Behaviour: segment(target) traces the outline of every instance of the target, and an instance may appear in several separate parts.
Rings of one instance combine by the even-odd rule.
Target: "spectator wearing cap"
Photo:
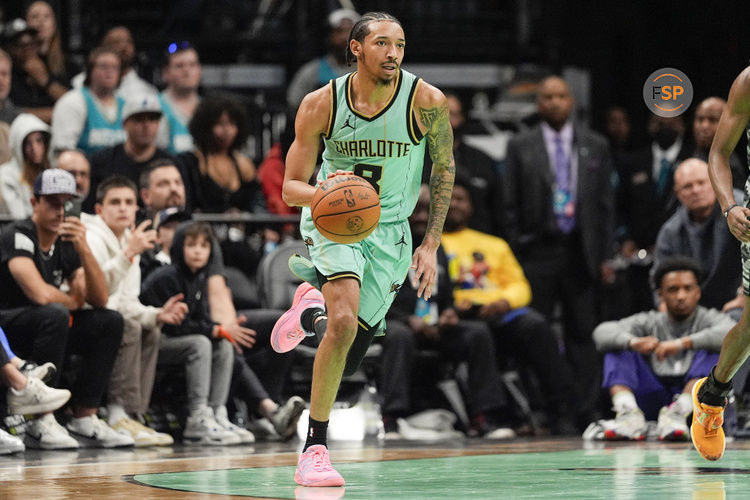
[[[123,26],[116,26],[107,31],[101,41],[101,46],[113,51],[119,56],[122,64],[121,71],[121,78],[116,93],[121,97],[125,99],[131,96],[146,94],[158,94],[157,89],[151,84],[140,77],[134,67],[136,59],[136,51],[132,35],[129,29]],[[86,83],[83,80],[83,75],[79,74],[73,78],[72,83],[74,88],[79,88]]]
[[[124,320],[123,336],[109,382],[107,402],[108,423],[117,431],[131,436],[137,446],[170,445],[174,440],[167,434],[159,433],[141,424],[139,418],[148,408],[154,381],[162,324],[178,325],[188,311],[181,295],[170,297],[161,307],[145,306],[139,300],[141,284],[140,258],[143,251],[154,247],[157,232],[149,227],[152,221],[146,220],[135,226],[137,187],[129,178],[116,175],[108,178],[98,186],[96,198],[96,215],[82,214],[81,219],[86,227],[86,239],[105,276],[109,292],[108,308],[120,312]]]
[[[9,125],[20,113],[20,111],[9,97],[11,89],[12,77],[12,59],[8,53],[0,48],[0,121]]]
[[[124,176],[137,184],[141,173],[149,162],[161,158],[171,158],[168,152],[156,147],[156,138],[162,113],[161,105],[157,96],[150,94],[141,94],[136,96],[129,97],[125,102],[122,115],[123,124],[126,134],[125,142],[112,146],[104,148],[90,155],[92,176],[89,196],[84,203],[84,210],[90,213],[93,209],[95,192],[99,183],[110,176],[116,174]]]
[[[287,89],[287,102],[290,108],[296,111],[305,95],[325,85],[331,80],[343,75],[350,71],[346,58],[346,52],[349,42],[349,35],[354,25],[361,17],[358,13],[350,9],[337,9],[330,13],[327,20],[328,29],[327,46],[327,53],[323,56],[310,61],[302,66],[293,77]]]
[[[105,308],[109,297],[106,279],[86,240],[86,228],[77,217],[65,216],[65,204],[77,196],[75,180],[71,174],[60,169],[46,169],[34,180],[32,204],[34,212],[30,218],[14,222],[3,230],[0,240],[0,323],[7,336],[12,349],[21,357],[39,364],[52,361],[59,370],[50,383],[53,387],[58,385],[61,373],[66,371],[66,353],[80,355],[84,369],[76,377],[72,388],[71,419],[65,430],[50,413],[27,423],[26,447],[49,449],[78,447],[80,443],[86,446],[109,447],[134,445],[132,439],[116,432],[97,417],[97,409],[104,395],[123,332],[123,320],[120,313]]]
[[[119,56],[110,48],[100,47],[93,50],[88,57],[85,82],[82,88],[69,90],[55,103],[52,119],[52,150],[79,148],[88,155],[100,149],[118,144],[125,140],[125,132],[122,125],[122,117],[124,100],[115,94],[121,75],[121,65]]]
[[[13,158],[0,166],[0,214],[16,219],[25,219],[32,214],[31,188],[35,178],[44,170],[49,167],[48,152],[50,137],[49,126],[34,115],[29,113],[22,113],[11,124],[9,136],[9,143]]]
[[[198,53],[188,42],[174,43],[169,45],[166,51],[162,74],[166,87],[159,97],[164,112],[157,137],[157,144],[166,149],[172,154],[176,154],[189,151],[193,148],[193,142],[188,125],[200,101],[200,97],[198,93],[201,77],[201,66]]]
[[[13,64],[13,71],[12,75],[13,83],[10,94],[11,98],[16,105],[37,116],[47,123],[51,121],[54,103],[69,90],[65,84],[51,75],[43,61],[39,56],[38,50],[40,45],[37,30],[27,24],[24,20],[19,18],[12,21],[5,28],[4,37],[7,49],[11,56]]]

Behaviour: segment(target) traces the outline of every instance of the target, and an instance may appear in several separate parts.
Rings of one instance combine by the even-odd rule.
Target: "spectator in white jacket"
[[[95,215],[82,214],[82,219],[87,229],[86,236],[88,243],[106,278],[109,292],[108,308],[120,312],[124,319],[124,333],[109,382],[108,405],[108,423],[117,431],[131,436],[137,446],[169,445],[174,442],[170,435],[156,432],[140,423],[138,418],[147,410],[154,381],[156,365],[160,344],[160,328],[162,324],[180,325],[187,311],[187,306],[182,300],[182,295],[176,295],[170,298],[161,307],[145,306],[140,301],[141,276],[139,262],[140,255],[144,250],[152,248],[156,235],[154,230],[147,228],[152,222],[148,219],[135,228],[135,216],[137,207],[135,183],[121,176],[113,176],[98,185],[96,196]]]
[[[9,142],[13,158],[0,166],[0,214],[12,217],[17,220],[24,219],[31,216],[33,211],[31,203],[32,193],[32,186],[36,178],[41,172],[49,167],[48,152],[50,137],[50,127],[34,115],[27,113],[22,113],[11,124],[9,135]]]

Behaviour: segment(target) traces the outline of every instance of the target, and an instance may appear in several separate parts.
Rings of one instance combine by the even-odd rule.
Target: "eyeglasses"
[[[167,49],[167,53],[171,55],[179,51],[186,50],[192,47],[189,41],[180,41],[178,42],[172,42],[168,45]]]

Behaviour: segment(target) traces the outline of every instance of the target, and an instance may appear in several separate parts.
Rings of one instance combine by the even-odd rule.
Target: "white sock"
[[[636,400],[633,393],[629,391],[621,391],[612,396],[612,400],[615,412],[618,414],[627,412],[634,409],[638,408]]]
[[[686,417],[693,411],[693,407],[692,396],[690,393],[681,393],[678,397],[673,404],[674,404],[681,415],[685,415]]]
[[[116,404],[109,404],[107,407],[107,423],[111,426],[115,424],[124,418],[129,418],[123,406]]]
[[[84,434],[89,434],[93,431],[92,427],[91,416],[86,416],[84,417],[75,417],[71,418],[70,423],[71,427],[77,431],[75,432],[80,432]],[[98,418],[97,415],[93,415],[94,418]]]

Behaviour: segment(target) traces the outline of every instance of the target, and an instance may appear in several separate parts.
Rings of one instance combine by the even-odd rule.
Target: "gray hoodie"
[[[725,334],[734,326],[735,322],[728,316],[714,309],[707,309],[699,305],[695,312],[688,318],[680,322],[675,321],[669,317],[667,313],[654,310],[633,315],[617,321],[609,321],[601,324],[593,331],[593,338],[598,351],[604,352],[628,349],[630,338],[651,336],[663,341],[689,337],[693,344],[693,349],[682,351],[661,361],[653,353],[648,358],[656,376],[682,376],[687,372],[692,362],[695,350],[720,351]]]
[[[13,158],[0,166],[0,214],[10,216],[14,219],[24,219],[32,215],[31,197],[32,193],[32,187],[21,180],[24,159],[23,154],[23,141],[30,134],[34,132],[43,132],[49,135],[50,127],[34,115],[27,113],[22,113],[11,124],[9,135],[9,142]]]

